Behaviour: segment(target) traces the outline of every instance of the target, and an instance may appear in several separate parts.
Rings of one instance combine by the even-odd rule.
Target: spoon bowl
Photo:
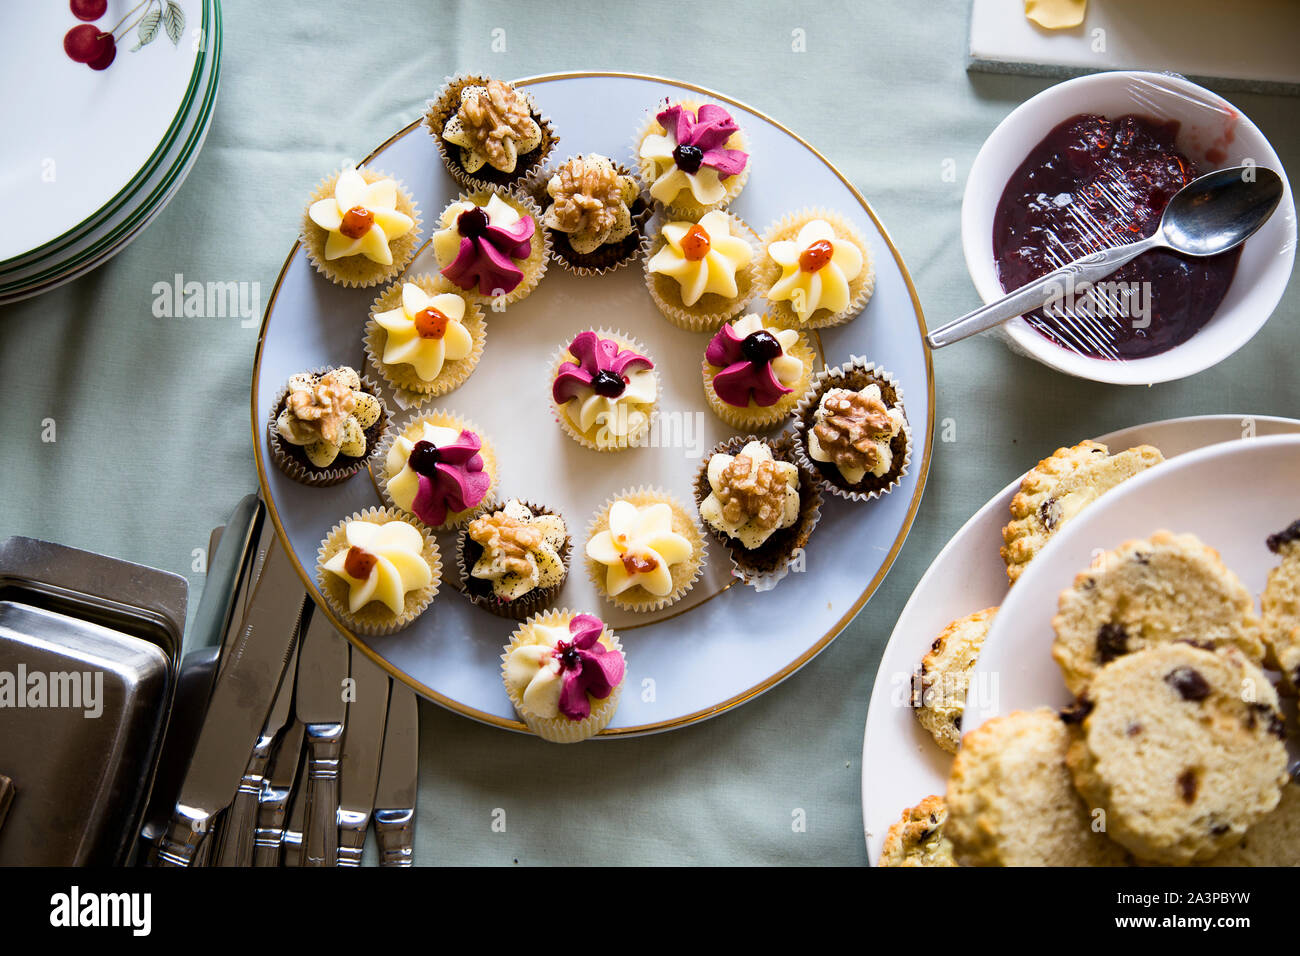
[[[1182,188],[1170,201],[1163,214],[1158,232],[1170,249],[1186,254],[1200,257],[1216,255],[1234,248],[1252,235],[1267,221],[1283,198],[1284,191],[1282,179],[1272,169],[1244,165],[1214,171],[1199,177]]]

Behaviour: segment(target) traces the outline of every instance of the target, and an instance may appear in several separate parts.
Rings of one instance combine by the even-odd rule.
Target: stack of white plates
[[[91,270],[121,251],[166,205],[189,173],[206,135],[217,93],[221,45],[220,0],[111,0],[91,25],[107,34],[119,20],[115,58],[101,57],[95,70],[65,53],[64,35],[82,23],[75,14],[97,11],[95,0],[41,0],[9,18],[0,34],[0,88],[7,90],[4,133],[0,137],[0,208],[4,209],[5,228],[0,231],[0,304],[40,294]]]

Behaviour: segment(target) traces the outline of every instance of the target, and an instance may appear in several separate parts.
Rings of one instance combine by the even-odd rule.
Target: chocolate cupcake
[[[546,161],[558,141],[547,118],[540,113],[530,93],[519,90],[509,83],[478,75],[462,75],[449,80],[437,97],[429,103],[425,116],[425,126],[434,138],[447,169],[456,181],[469,190],[511,187],[540,168]]]
[[[275,402],[267,424],[268,444],[272,460],[288,477],[306,485],[324,487],[339,484],[354,475],[382,442],[388,427],[388,415],[376,384],[349,366],[300,373],[292,377]]]
[[[640,258],[646,249],[645,226],[652,212],[652,206],[642,195],[636,180],[626,168],[599,154],[590,153],[567,159],[557,168],[544,170],[524,187],[528,194],[544,211],[541,221],[550,238],[552,259],[579,275],[603,274]]]
[[[501,506],[475,518],[460,534],[458,564],[464,589],[472,603],[502,617],[520,620],[553,604],[567,576],[571,544],[567,525],[561,516],[547,508],[517,499],[510,499]]]

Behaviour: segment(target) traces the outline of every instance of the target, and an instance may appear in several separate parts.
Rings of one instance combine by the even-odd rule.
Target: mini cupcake
[[[553,743],[574,743],[590,738],[606,727],[617,709],[626,671],[625,658],[618,637],[597,617],[564,609],[542,613],[529,618],[511,636],[502,655],[502,677],[508,697],[522,720],[537,735]]]
[[[902,391],[891,374],[857,357],[847,364],[818,372],[795,411],[795,433],[800,464],[819,475],[822,487],[834,494],[854,500],[873,499],[892,490],[907,472],[911,453],[911,436],[904,409]]]
[[[380,444],[387,430],[388,416],[375,383],[361,377],[354,369],[345,366],[301,373],[292,377],[273,405],[268,425],[268,443],[272,459],[285,474],[303,484],[319,487],[337,485],[354,475]]]
[[[462,197],[448,206],[442,214],[432,240],[433,250],[442,274],[460,289],[491,301],[494,309],[521,301],[535,288],[546,270],[549,246],[544,233],[538,226],[539,211],[531,200],[504,193],[483,191]]]
[[[763,238],[763,249],[756,268],[756,286],[771,304],[772,313],[780,322],[799,328],[820,328],[841,325],[852,319],[864,308],[874,289],[874,274],[870,249],[862,233],[842,216],[823,210],[806,210],[784,218],[769,228]]]
[[[744,187],[749,175],[749,160],[747,140],[728,110],[719,105],[682,102],[665,104],[644,126],[637,139],[636,149],[642,181],[652,197],[664,206],[671,215],[697,220],[705,213],[733,202]]]
[[[761,592],[773,588],[802,557],[802,553],[820,514],[821,497],[815,476],[798,465],[792,439],[786,438],[771,443],[751,436],[729,439],[712,449],[696,479],[695,499],[703,524],[729,551],[735,576]]]
[[[441,578],[441,563],[437,543],[393,510],[370,508],[338,523],[323,540],[318,551],[317,583],[332,611],[355,633],[371,636],[390,634],[407,626],[421,614],[437,594]]]
[[[724,211],[714,211],[705,214],[699,221],[671,221],[665,223],[653,241],[645,269],[646,281],[652,298],[663,315],[676,325],[689,331],[712,331],[725,321],[740,313],[753,294],[754,277],[753,273],[758,237],[742,220]]]
[[[600,451],[616,451],[640,445],[649,434],[658,387],[654,365],[638,342],[623,334],[602,330],[580,332],[567,347],[561,347],[552,365],[552,400],[557,420],[565,432],[585,447]]]
[[[522,620],[530,614],[551,604],[566,579],[570,540],[566,524],[561,516],[543,507],[517,499],[510,499],[502,506],[473,519],[460,536],[458,564],[465,591],[473,603],[503,617]]]
[[[766,430],[780,425],[793,410],[809,386],[815,356],[805,336],[798,331],[769,324],[761,316],[749,314],[720,328],[707,347],[702,368],[706,398],[710,407],[724,422],[739,430]]]
[[[486,325],[480,307],[444,278],[422,275],[394,284],[374,301],[366,328],[365,347],[370,364],[397,392],[406,405],[417,405],[430,398],[448,393],[463,384],[478,364],[485,345]]]
[[[585,550],[589,573],[598,590],[617,607],[635,611],[653,611],[677,602],[692,588],[702,569],[705,553],[705,541],[698,525],[672,496],[656,488],[639,487],[622,492],[609,500],[595,516],[589,528]]]
[[[531,94],[518,90],[509,83],[476,75],[453,78],[429,105],[425,115],[425,125],[434,138],[447,169],[456,181],[470,191],[513,186],[542,166],[558,141],[551,128],[550,121],[539,112]]]
[[[546,170],[529,188],[530,194],[545,210],[541,221],[549,232],[552,254],[563,266],[580,275],[603,274],[636,259],[643,252],[644,226],[653,209],[642,197],[637,181],[623,168],[602,155],[591,153],[568,159],[555,170]]]
[[[318,271],[337,284],[350,287],[367,287],[397,277],[414,256],[418,247],[420,218],[414,200],[397,181],[378,171],[366,168],[347,168],[319,184],[304,216],[301,238],[310,260]]]
[[[497,461],[492,446],[475,426],[447,412],[434,411],[415,418],[377,452],[383,463],[377,481],[386,502],[400,511],[413,515],[431,529],[456,527],[473,517],[487,505],[497,480]]]

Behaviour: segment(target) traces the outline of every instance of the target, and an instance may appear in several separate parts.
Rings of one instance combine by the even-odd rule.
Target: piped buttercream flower
[[[605,628],[603,622],[591,614],[574,615],[567,626],[534,624],[532,629],[535,642],[518,646],[508,654],[505,664],[505,679],[516,687],[522,687],[520,698],[525,707],[538,717],[548,718],[560,715],[574,721],[587,719],[591,712],[590,698],[605,700],[623,680],[626,665],[622,652],[599,643]]]
[[[395,614],[402,614],[406,592],[429,586],[433,573],[423,555],[424,538],[416,528],[402,521],[390,521],[382,524],[358,520],[348,522],[345,531],[347,548],[339,551],[322,566],[325,570],[343,579],[349,585],[349,609],[353,614],[372,601],[380,601]]]
[[[477,288],[481,295],[509,294],[521,283],[524,274],[515,261],[528,259],[532,253],[532,238],[537,226],[532,216],[520,213],[494,193],[483,207],[469,201],[453,203],[443,214],[441,221],[444,228],[435,233],[433,241],[435,254],[442,268],[441,273],[465,291]]]
[[[395,181],[386,178],[368,184],[356,167],[342,170],[337,178],[333,196],[316,201],[309,207],[308,214],[313,222],[328,233],[324,258],[331,260],[359,254],[383,266],[394,263],[388,241],[404,235],[414,227],[414,220],[397,209],[398,194]]]
[[[851,300],[849,283],[861,273],[864,266],[863,253],[855,243],[837,236],[831,224],[822,219],[813,219],[803,226],[794,240],[774,241],[768,247],[768,256],[782,268],[782,274],[766,295],[773,301],[789,300],[792,310],[801,322],[806,322],[819,308],[839,313],[849,307]]]
[[[666,244],[649,260],[648,271],[670,276],[680,284],[683,305],[692,306],[705,294],[714,294],[731,299],[739,294],[736,277],[738,270],[748,265],[753,257],[753,248],[747,240],[731,234],[731,224],[727,214],[714,210],[703,216],[698,223],[682,222],[668,222],[661,229]]]
[[[795,330],[765,327],[760,316],[749,314],[731,324],[722,325],[705,350],[708,364],[721,369],[713,378],[713,387],[718,397],[728,404],[740,408],[746,407],[752,402],[761,407],[770,407],[790,392],[803,373],[803,363],[790,352],[798,341],[799,333]]]
[[[469,356],[473,348],[472,336],[464,324],[465,300],[453,293],[428,294],[415,283],[403,283],[401,305],[395,309],[374,314],[375,322],[387,331],[382,361],[389,365],[402,364],[411,365],[420,379],[429,382],[437,378],[446,361],[458,361]]]
[[[655,118],[665,132],[661,134],[650,133],[642,141],[639,152],[641,158],[653,161],[656,175],[649,191],[655,199],[668,205],[684,189],[689,189],[696,202],[707,205],[720,203],[728,191],[722,180],[743,172],[749,155],[741,149],[726,148],[726,144],[740,129],[726,108],[713,104],[700,105],[698,112],[677,103],[658,113]]]
[[[620,498],[611,505],[608,517],[608,528],[593,535],[586,545],[586,556],[606,568],[605,590],[612,597],[638,585],[656,597],[668,596],[673,590],[671,566],[689,560],[693,550],[692,541],[672,530],[672,510],[668,504],[656,503],[640,507]]]
[[[451,515],[478,507],[493,483],[481,455],[482,443],[478,435],[467,429],[452,429],[426,423],[417,441],[400,435],[389,452],[387,464],[390,475],[386,487],[389,494],[399,507],[414,514],[431,527],[441,527]]]
[[[637,407],[652,404],[657,396],[657,379],[650,359],[631,349],[623,348],[616,340],[600,337],[595,331],[585,331],[576,336],[567,348],[574,359],[561,364],[552,387],[553,398],[580,430],[587,431],[600,422],[614,434],[631,434],[649,421],[645,412]],[[619,414],[620,405],[629,411]]]

